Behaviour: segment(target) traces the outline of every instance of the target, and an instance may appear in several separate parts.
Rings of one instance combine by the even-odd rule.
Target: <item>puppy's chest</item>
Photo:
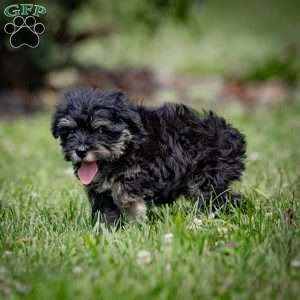
[[[102,193],[109,190],[112,190],[115,184],[115,177],[100,177],[99,175],[99,177],[94,185],[94,189],[99,193]]]
[[[122,172],[118,172],[118,174],[112,174],[108,176],[100,175],[97,176],[94,183],[93,187],[98,193],[102,193],[109,190],[112,191],[119,188],[121,186],[120,185],[124,184],[126,180],[129,180],[133,182],[137,181],[141,172],[141,168],[139,166],[136,166],[129,168]]]

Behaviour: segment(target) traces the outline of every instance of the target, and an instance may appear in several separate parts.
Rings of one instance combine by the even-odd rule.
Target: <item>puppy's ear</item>
[[[64,102],[60,104],[59,103],[54,114],[53,115],[51,125],[51,131],[54,138],[58,138],[59,136],[60,124],[65,115],[64,109],[64,107],[65,109]]]
[[[58,130],[59,130],[58,125],[60,117],[58,113],[56,112],[53,116],[52,118],[51,129],[52,134],[54,138],[58,138],[59,137]]]
[[[63,99],[60,100],[57,104],[55,108],[55,110],[52,117],[51,126],[51,131],[54,138],[58,138],[59,136],[59,131],[60,127],[59,124],[61,120],[66,114],[67,103],[68,96],[67,92],[66,92]]]

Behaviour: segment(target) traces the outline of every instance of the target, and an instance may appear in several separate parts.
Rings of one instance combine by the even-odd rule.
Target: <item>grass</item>
[[[296,103],[289,106],[272,109],[248,109],[232,106],[222,110],[222,114],[246,134],[248,142],[248,153],[247,170],[241,183],[235,186],[248,198],[246,210],[235,209],[231,214],[221,213],[215,217],[208,212],[195,212],[192,204],[181,199],[175,205],[152,209],[147,222],[139,224],[127,224],[123,230],[109,232],[103,226],[101,235],[97,233],[89,217],[89,206],[81,186],[71,174],[70,166],[62,160],[58,144],[50,135],[48,114],[9,123],[0,123],[0,298],[5,299],[227,299],[299,299],[300,289],[300,247],[299,208],[300,188],[299,123],[300,104]],[[293,212],[292,225],[287,221],[286,214],[288,210]],[[138,258],[141,250],[146,250],[143,257]]]

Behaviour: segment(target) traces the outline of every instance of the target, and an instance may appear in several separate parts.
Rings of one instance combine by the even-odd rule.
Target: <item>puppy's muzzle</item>
[[[104,159],[108,159],[111,157],[111,153],[107,148],[102,146],[98,146],[98,147],[93,149],[89,149],[86,147],[81,146],[72,151],[71,159],[76,162],[80,162],[82,161],[87,162],[91,162]]]
[[[97,159],[97,158],[94,151],[92,151],[86,147],[85,146],[81,146],[74,150],[73,151],[73,156],[72,154],[73,160],[74,160],[78,162],[83,161],[91,162],[92,161],[96,161]]]

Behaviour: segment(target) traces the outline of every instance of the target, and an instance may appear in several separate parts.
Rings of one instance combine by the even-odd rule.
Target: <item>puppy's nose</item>
[[[78,150],[77,148],[76,152],[77,156],[81,158],[84,158],[86,156],[87,152],[86,150]]]

